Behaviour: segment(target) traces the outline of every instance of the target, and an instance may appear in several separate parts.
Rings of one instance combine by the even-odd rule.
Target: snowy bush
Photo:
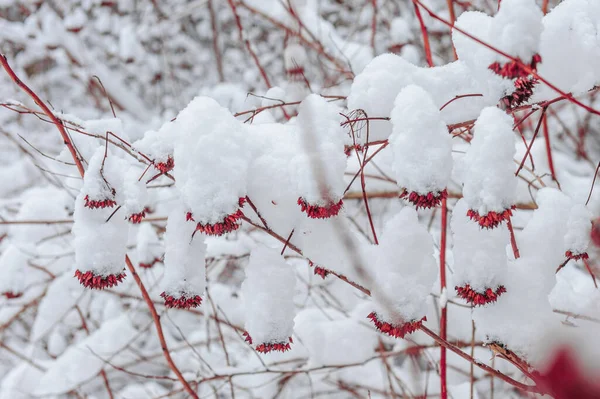
[[[80,1],[49,2],[0,0],[0,166],[0,399],[51,398],[307,398],[483,398],[552,397],[557,399],[600,398],[600,294],[596,278],[600,269],[600,191],[595,187],[600,167],[600,4],[593,0],[363,1],[264,0]]]

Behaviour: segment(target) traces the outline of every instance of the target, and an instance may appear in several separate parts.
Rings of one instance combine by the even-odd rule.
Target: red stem
[[[377,22],[377,0],[371,0],[373,11],[371,27],[371,45],[373,53],[373,56],[376,56],[375,41]]]
[[[218,29],[216,17],[214,8],[213,3],[214,0],[208,0],[208,8],[210,16],[211,26],[213,35],[212,40],[213,50],[215,54],[215,59],[217,66],[217,71],[219,76],[219,80],[222,82],[225,80],[224,77],[222,59],[221,54],[218,43]]]
[[[447,199],[443,198],[441,206],[441,229],[440,252],[440,274],[441,292],[443,296],[446,289],[446,269],[445,271],[446,255],[447,227]],[[448,395],[447,390],[447,372],[446,349],[444,346],[440,346],[440,368],[441,390],[441,399],[447,399]],[[441,310],[440,329],[440,336],[442,340],[447,340],[447,305],[445,302]]]
[[[361,162],[360,156],[357,151],[357,157],[360,165],[361,181],[361,187],[363,195],[363,199],[365,206],[366,211],[375,244],[378,245],[378,239],[370,210],[366,193],[366,185],[364,169],[367,162],[367,155],[369,147],[365,147],[363,157]],[[367,125],[366,129],[367,131],[366,136],[366,141],[369,142],[369,123],[367,120]]]
[[[147,306],[150,311],[157,333],[163,354],[168,365],[190,396],[195,399],[198,399],[198,396],[191,387],[178,368],[171,357],[164,335],[160,319],[153,302],[146,289],[128,255],[125,255],[125,261],[128,269],[132,275],[138,287]]]
[[[554,181],[558,181],[557,180],[554,167],[553,160],[551,145],[550,141],[548,125],[547,120],[547,116],[548,115],[544,114],[542,123],[543,125],[543,130],[545,141],[546,151],[550,170],[552,177]]]
[[[455,23],[456,17],[454,9],[454,0],[447,0],[447,6],[448,8],[451,25],[452,25],[450,31],[452,31],[452,27],[453,29]],[[455,60],[459,59],[458,58],[454,44],[455,43],[452,43],[453,55]]]
[[[527,385],[519,382],[493,368],[473,358],[457,347],[451,344],[434,333],[422,324],[419,329],[438,343],[451,351],[485,371],[491,375],[496,377],[521,390],[528,392],[540,392],[540,389],[536,386]]]
[[[425,54],[427,62],[430,68],[434,66],[432,58],[431,50],[428,35],[427,29],[425,25],[417,3],[414,3],[415,13],[420,25],[421,31],[423,38]]]
[[[599,161],[595,170],[594,176],[590,190],[590,191],[585,204],[587,206],[591,198],[593,191],[593,190],[600,166],[600,162]]]
[[[234,4],[234,0],[228,0],[229,5],[234,15],[234,16],[238,30],[239,36],[240,41],[244,43],[247,50],[253,59],[268,89],[272,87],[269,79],[256,54],[251,47],[249,40],[244,37],[243,29],[239,15],[238,16],[236,5]]]
[[[542,110],[542,114],[541,114],[533,136],[524,156],[516,172],[515,171],[515,176],[519,174],[519,173],[523,167],[525,162],[531,151],[531,149],[538,134],[548,106],[544,106]]]
[[[32,91],[26,84],[19,79],[8,63],[6,56],[0,53],[0,63],[6,71],[9,76],[22,90],[26,92],[43,111],[51,120],[53,124],[55,124],[61,135],[65,144],[70,152],[80,174],[83,178],[85,172],[82,163],[78,156],[74,146],[62,123],[44,103],[37,94]]]
[[[590,267],[588,262],[587,259],[583,259],[584,264],[587,270],[591,276],[594,284],[595,288],[598,289],[598,287],[595,275],[594,274]]]
[[[483,94],[466,94],[462,95],[457,95],[453,98],[445,103],[440,109],[440,111],[442,110],[451,103],[459,99],[469,97],[483,97]]]
[[[513,250],[513,253],[516,260],[520,257],[520,253],[517,245],[513,227],[511,217],[509,216],[507,220],[507,225],[510,235],[511,246]]]

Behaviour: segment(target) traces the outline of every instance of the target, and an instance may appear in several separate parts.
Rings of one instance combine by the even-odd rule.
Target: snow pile
[[[344,134],[340,124],[340,117],[337,108],[318,95],[310,95],[300,104],[298,116],[296,122],[298,129],[298,153],[292,161],[298,184],[299,197],[298,202],[304,212],[311,218],[326,218],[337,215],[341,209],[343,192],[345,188],[344,173],[346,166],[346,158],[344,154]]]
[[[592,226],[591,221],[591,214],[587,208],[581,204],[577,204],[572,207],[567,224],[567,231],[564,240],[565,253],[568,258],[575,259],[587,259],[588,257],[587,251],[590,240]]]
[[[296,156],[299,149],[295,134],[295,126],[276,123],[250,125],[248,134],[253,138],[249,142],[249,149],[253,155],[248,170],[247,194],[263,218],[268,221],[269,227],[283,236],[287,237],[292,229],[296,228],[300,220],[304,219],[301,209],[297,203],[299,194],[295,188],[298,186],[298,175],[291,160]],[[253,217],[257,224],[262,225],[258,217]],[[251,216],[253,212],[248,212]]]
[[[485,68],[479,69],[468,61],[460,60],[446,65],[430,68],[419,68],[400,57],[392,54],[385,54],[377,57],[354,79],[348,99],[348,110],[363,110],[367,117],[389,117],[394,106],[394,100],[404,87],[413,84],[421,87],[430,94],[436,106],[440,108],[457,95],[474,94],[480,95],[461,98],[447,105],[442,111],[442,119],[450,124],[476,118],[484,107],[495,105],[498,101],[512,85]],[[384,120],[369,120],[369,141],[376,141],[388,138],[392,130],[390,123]],[[365,136],[364,134],[358,144],[364,144]],[[473,48],[468,47],[467,53]]]
[[[369,245],[355,231],[350,221],[345,218],[336,218],[331,220],[313,219],[306,219],[295,232],[291,240],[302,249],[303,255],[312,262],[313,272],[323,277],[327,276],[327,271],[333,271],[344,276],[360,284],[366,284],[368,280],[364,275],[369,264]]]
[[[373,59],[365,68],[362,73],[356,76],[352,84],[351,91],[348,97],[348,110],[362,109],[368,117],[389,117],[394,105],[394,100],[402,88],[412,83],[412,77],[418,68],[400,57],[392,54],[383,54]],[[369,122],[369,140],[374,141],[386,139],[392,131],[392,126],[386,121],[374,120]]]
[[[164,298],[166,307],[185,309],[200,306],[206,285],[206,279],[205,260],[206,246],[203,235],[198,232],[194,233],[195,229],[195,224],[187,220],[182,207],[175,207],[168,217],[165,245],[165,254],[164,258],[165,270],[165,275],[162,283],[165,291],[160,295]]]
[[[600,3],[593,0],[565,0],[552,9],[552,11],[543,18],[543,31],[541,36],[540,53],[543,61],[538,70],[540,75],[565,92],[576,94],[584,93],[600,83]],[[558,97],[558,93],[543,84],[535,100]]]
[[[515,152],[515,138],[512,129],[512,118],[496,107],[489,107],[484,109],[475,123],[474,137],[464,159],[462,167],[464,176],[463,194],[469,210],[469,216],[478,222],[481,227],[493,228],[509,218],[515,201],[517,179],[514,174],[515,165],[513,159]]]
[[[545,188],[538,191],[535,199],[538,206],[518,238],[519,249],[522,257],[537,260],[527,269],[532,273],[530,282],[540,285],[543,292],[548,295],[556,282],[555,273],[557,268],[565,259],[565,237],[567,233],[567,228],[573,204],[571,199],[559,190],[552,188]]]
[[[246,319],[245,323],[246,339],[258,352],[267,353],[274,351],[289,351],[294,326],[295,308],[293,300],[295,289],[295,276],[292,268],[277,251],[264,247],[258,247],[252,251],[249,261],[245,271],[246,277],[242,285],[241,290],[244,299]]]
[[[117,214],[113,215],[113,208],[116,204],[114,195],[122,189],[121,160],[109,154],[105,159],[103,169],[104,150],[99,148],[89,162],[89,166],[80,192],[75,201],[74,220],[72,231],[74,238],[76,275],[83,286],[90,288],[98,289],[109,288],[118,284],[125,276],[123,272],[128,233],[128,227],[125,219]]]
[[[138,167],[130,167],[125,174],[123,185],[122,199],[119,198],[118,202],[123,204],[128,219],[131,223],[138,224],[145,216],[145,211],[149,198],[146,183],[142,180],[138,180],[143,172]]]
[[[40,396],[65,394],[94,377],[103,369],[108,367],[104,360],[115,362],[113,358],[118,356],[119,352],[128,345],[138,332],[132,323],[129,315],[122,315],[111,320],[104,322],[101,327],[75,345],[68,348],[62,355],[52,362],[42,377],[37,383],[35,394]]]
[[[92,209],[101,208],[113,208],[116,204],[116,195],[121,192],[123,185],[123,161],[119,158],[117,158],[110,152],[101,147],[98,147],[89,161],[81,191],[84,196],[85,206]]]
[[[246,195],[246,186],[249,155],[245,145],[247,139],[244,126],[232,116],[228,110],[222,107],[213,99],[206,97],[196,97],[178,115],[171,128],[179,134],[174,149],[174,156],[176,160],[174,171],[176,186],[180,193],[183,201],[191,213],[190,218],[196,222],[198,230],[210,235],[219,235],[240,228],[236,220],[240,218],[239,208]]]
[[[173,154],[174,150],[174,144],[176,137],[176,131],[174,130],[172,120],[164,123],[158,131],[151,130],[146,132],[142,138],[133,144],[133,148],[151,158],[156,169],[162,173],[168,172],[173,168],[174,164]]]
[[[496,301],[498,297],[505,292],[505,283],[508,263],[506,248],[509,241],[508,229],[503,225],[495,229],[482,229],[476,224],[471,222],[467,214],[468,208],[465,199],[460,199],[452,210],[451,228],[453,236],[453,279],[459,296],[471,304],[482,305]]]
[[[375,311],[368,316],[380,331],[395,337],[402,337],[416,330],[425,318],[426,310],[426,299],[431,290],[436,278],[436,264],[433,255],[433,240],[425,228],[419,223],[416,211],[411,208],[405,208],[386,223],[379,245],[375,265],[375,282],[372,293],[375,304]]]
[[[492,46],[508,54],[518,58],[524,62],[529,63],[534,55],[538,52],[542,30],[542,23],[543,13],[534,0],[503,0],[500,9],[493,18],[489,32]],[[496,58],[499,62],[505,63],[509,60],[497,53]]]
[[[142,223],[137,231],[136,243],[137,241],[136,250],[138,265],[143,268],[151,268],[156,263],[162,260],[164,250],[153,226],[149,223]]]
[[[433,102],[428,93],[418,86],[410,85],[401,91],[395,100],[391,116],[393,131],[389,139],[394,157],[393,167],[398,185],[404,190],[401,196],[406,198],[418,208],[429,208],[437,206],[447,195],[446,189],[452,170],[452,147],[451,138],[445,124],[441,119],[439,109]]]
[[[556,283],[556,270],[565,260],[564,242],[573,201],[555,188],[545,188],[537,192],[536,201],[538,207],[517,239],[521,257],[509,265],[506,286],[507,292],[504,297],[495,304],[484,309],[475,311],[474,315],[478,330],[486,336],[488,341],[499,342],[534,364],[544,357],[547,349],[536,335],[541,331],[560,327],[559,320],[552,310],[548,297]]]
[[[456,27],[491,46],[494,50],[488,48],[455,29],[453,31],[453,42],[459,58],[467,63],[477,76],[484,79],[493,79],[485,69],[493,71],[496,75],[509,79],[513,84],[507,87],[502,100],[506,107],[512,108],[524,103],[532,96],[534,87],[537,82],[521,64],[526,65],[534,71],[542,59],[539,54],[540,37],[542,30],[542,12],[533,0],[508,0],[503,3],[498,12],[493,18],[479,12],[473,11],[463,13],[456,22]],[[517,59],[521,62],[513,61],[498,52],[500,51]]]
[[[27,256],[16,246],[10,243],[3,251],[0,257],[0,270],[2,270],[2,279],[0,279],[0,295],[4,296],[8,299],[16,298],[22,296],[25,287],[24,284],[24,276],[28,261]]]
[[[459,59],[467,64],[473,71],[482,71],[487,69],[496,59],[496,53],[492,50],[478,43],[456,29],[453,29],[452,36],[452,41]],[[482,12],[476,11],[468,11],[461,14],[455,23],[455,27],[487,43],[490,43],[490,33],[493,23],[494,18]]]

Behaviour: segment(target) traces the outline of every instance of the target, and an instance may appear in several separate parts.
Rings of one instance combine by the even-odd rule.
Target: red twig
[[[549,134],[548,124],[547,120],[547,116],[548,115],[544,114],[542,125],[544,136],[547,156],[550,170],[553,180],[557,181],[556,175],[554,167],[552,152]]]
[[[146,289],[128,255],[126,255],[125,260],[127,267],[137,284],[151,314],[164,357],[169,367],[174,373],[180,382],[191,397],[198,399],[198,396],[189,384],[173,361],[170,354],[164,335],[160,319],[153,302]]]
[[[590,267],[588,262],[587,259],[583,259],[584,264],[587,270],[591,276],[594,284],[595,288],[598,289],[598,287],[595,275],[594,274]]]
[[[420,25],[421,31],[423,38],[425,54],[427,62],[430,68],[434,66],[432,58],[431,50],[430,45],[427,29],[425,25],[417,3],[415,1],[414,5],[415,13]]]
[[[84,168],[73,144],[62,123],[51,111],[44,103],[37,94],[32,91],[25,83],[20,80],[8,63],[6,56],[4,54],[0,54],[0,63],[6,71],[9,76],[22,90],[26,92],[43,111],[52,121],[60,132],[64,142],[72,156],[79,172],[82,177],[84,176]]]
[[[418,328],[439,344],[445,347],[459,356],[485,371],[491,375],[496,377],[519,389],[527,392],[538,393],[541,391],[537,386],[527,385],[519,382],[493,368],[473,358],[461,350],[440,337],[423,325]]]
[[[443,296],[446,291],[446,269],[445,271],[446,255],[447,227],[447,198],[442,198],[441,219],[441,228],[440,251],[440,274],[441,292]],[[447,390],[447,372],[446,349],[444,346],[440,346],[440,371],[441,393],[441,399],[447,399],[448,395]],[[440,339],[447,340],[447,305],[445,302],[441,310],[440,327]]]
[[[520,257],[520,253],[517,245],[513,227],[511,217],[510,215],[507,220],[507,225],[510,235],[510,239],[511,245],[515,259],[517,259]]]
[[[375,40],[376,35],[377,19],[377,0],[371,0],[373,11],[371,25],[371,40],[370,42],[374,56],[376,55]]]
[[[358,160],[360,165],[361,181],[361,188],[363,195],[363,199],[367,215],[369,221],[375,245],[378,245],[378,239],[370,210],[366,193],[366,186],[364,169],[367,161],[368,146],[364,151],[363,157],[361,162],[360,156],[358,152],[356,152]],[[370,141],[369,140],[370,129],[369,128],[369,123],[367,120],[366,129],[366,142]],[[354,125],[350,125],[351,127]]]
[[[457,95],[453,98],[445,103],[440,109],[440,111],[442,110],[451,103],[459,99],[469,97],[483,97],[483,94],[466,94],[462,95]]]
[[[542,7],[542,11],[545,15],[548,11],[548,6],[549,0],[543,0]]]
[[[211,25],[212,31],[212,40],[213,50],[215,54],[215,59],[217,67],[217,71],[219,76],[219,79],[222,83],[225,79],[224,80],[224,76],[221,53],[219,48],[218,39],[218,29],[216,17],[213,4],[213,0],[208,0],[208,8],[210,16]]]
[[[448,8],[451,25],[452,25],[450,30],[452,31],[452,29],[454,26],[456,19],[456,17],[454,9],[454,0],[447,0],[447,6]],[[458,58],[454,44],[452,44],[453,54],[455,60],[458,59]]]
[[[525,163],[525,162],[531,151],[531,149],[538,134],[543,120],[547,109],[547,105],[543,107],[542,112],[539,119],[533,136],[528,146],[525,154],[516,172],[515,171],[515,175],[518,175]]]
[[[240,41],[244,43],[247,50],[253,59],[268,89],[272,87],[269,79],[256,54],[252,48],[249,40],[245,37],[243,28],[241,22],[241,20],[238,14],[236,6],[233,0],[228,0],[229,5],[234,15],[234,16],[238,30]]]
[[[594,176],[591,187],[590,186],[590,191],[585,204],[587,206],[591,198],[593,190],[600,166],[600,162],[599,162],[595,170]]]
[[[114,397],[112,390],[110,386],[108,378],[106,373],[104,369],[101,369],[100,374],[103,380],[106,389],[110,399],[113,399]],[[82,326],[81,326],[84,330],[89,337],[90,333],[84,316],[79,306],[77,305],[76,304],[75,308],[80,318]]]

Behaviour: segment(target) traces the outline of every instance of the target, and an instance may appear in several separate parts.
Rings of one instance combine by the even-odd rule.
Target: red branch
[[[415,13],[420,25],[421,31],[423,38],[425,54],[427,62],[430,68],[434,66],[432,58],[431,50],[430,45],[427,29],[425,25],[417,3],[414,3]]]
[[[62,123],[51,111],[44,103],[37,94],[32,91],[28,86],[19,79],[8,63],[6,56],[0,53],[0,63],[6,71],[9,76],[22,90],[26,92],[43,111],[48,116],[59,131],[63,139],[64,143],[67,147],[74,161],[81,176],[83,177],[84,173],[84,168],[73,144]]]
[[[446,288],[446,269],[445,271],[446,255],[447,227],[447,198],[442,198],[441,219],[441,228],[440,251],[440,274],[441,294],[444,295]],[[441,399],[447,399],[448,395],[447,390],[447,373],[446,350],[445,346],[440,346],[440,365]],[[440,339],[447,340],[447,305],[445,302],[441,310],[440,327]]]
[[[160,321],[160,317],[157,312],[155,306],[129,257],[126,255],[125,260],[126,264],[136,283],[137,284],[150,312],[156,328],[157,334],[165,360],[166,360],[169,367],[177,377],[177,378],[191,397],[198,399],[198,396],[185,379],[171,357],[164,335]]]

